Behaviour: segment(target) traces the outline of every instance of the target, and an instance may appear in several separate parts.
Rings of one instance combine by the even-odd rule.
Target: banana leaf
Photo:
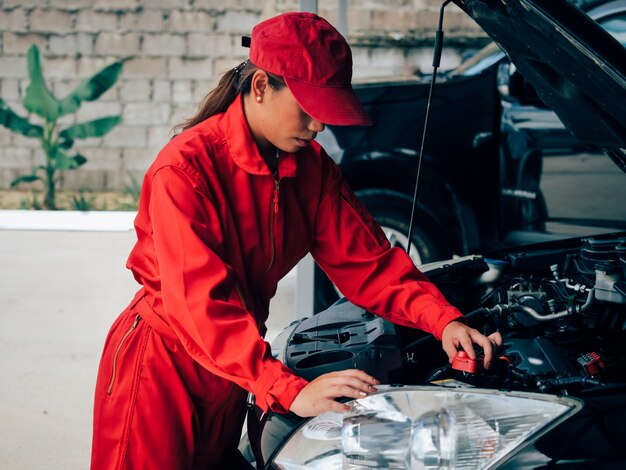
[[[41,126],[32,124],[9,108],[1,98],[0,100],[0,125],[1,125],[15,132],[23,135],[27,137],[32,137],[41,138],[43,135],[43,129]]]
[[[71,140],[88,138],[93,137],[100,137],[106,134],[121,122],[121,116],[108,116],[83,123],[74,125],[65,129],[59,133],[59,138],[63,140]]]
[[[66,137],[67,138],[60,138],[59,145],[62,148],[68,150],[73,146],[74,142],[74,140]]]
[[[44,80],[40,60],[39,51],[37,45],[32,45],[28,52],[28,67],[30,79],[30,83],[26,91],[23,103],[27,110],[36,114],[51,122],[56,121],[59,115],[60,104],[47,87]]]
[[[54,161],[54,167],[59,170],[66,170],[71,168],[72,163],[71,158],[65,150],[61,148],[56,148],[52,156]]]
[[[87,158],[80,154],[77,154],[71,158],[72,162],[72,166],[71,167],[72,169],[77,168],[83,165],[87,162]]]
[[[92,101],[98,98],[114,84],[120,75],[123,63],[118,61],[104,68],[89,78],[85,80],[65,98],[61,100],[59,115],[65,115],[74,112],[80,107],[82,101]]]
[[[41,179],[40,177],[34,174],[30,174],[32,175],[24,175],[20,176],[11,182],[10,186],[13,188],[14,187],[20,184],[33,182]]]

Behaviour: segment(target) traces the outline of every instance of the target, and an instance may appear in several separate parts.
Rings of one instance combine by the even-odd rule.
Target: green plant
[[[65,98],[57,99],[46,86],[43,76],[39,52],[37,45],[32,45],[28,52],[28,69],[30,81],[23,99],[23,105],[27,110],[43,119],[43,124],[36,124],[17,114],[0,97],[0,124],[15,132],[30,138],[39,138],[45,157],[45,164],[33,166],[30,174],[22,175],[12,181],[11,188],[23,183],[41,182],[44,189],[43,207],[47,209],[56,209],[56,190],[58,182],[58,172],[75,169],[85,164],[87,159],[78,152],[70,153],[76,139],[80,139],[103,136],[121,122],[120,115],[105,117],[78,124],[71,125],[61,130],[58,123],[60,117],[76,112],[84,101],[93,101],[97,99],[115,83],[122,69],[122,62],[118,61],[104,68],[91,77],[85,80]]]
[[[130,173],[128,173],[130,183],[124,186],[123,194],[127,196],[131,199],[131,202],[122,204],[125,210],[137,210],[139,202],[141,190],[141,183]]]
[[[40,210],[42,209],[41,204],[38,197],[38,191],[34,190],[30,192],[32,199],[28,199],[22,198],[19,203],[21,209],[31,209]]]
[[[70,199],[70,204],[73,210],[80,211],[89,211],[93,209],[96,198],[89,189],[81,188],[77,194],[73,194]]]

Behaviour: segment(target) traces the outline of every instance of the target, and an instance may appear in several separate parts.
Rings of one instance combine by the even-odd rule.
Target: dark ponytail
[[[239,94],[246,94],[250,92],[252,78],[255,72],[260,69],[250,61],[246,60],[236,67],[223,73],[216,88],[209,92],[202,100],[195,115],[177,125],[173,129],[174,133],[187,129],[196,125],[214,115],[225,112]],[[280,77],[266,72],[269,78],[269,85],[274,89],[278,90],[285,86],[284,80]]]

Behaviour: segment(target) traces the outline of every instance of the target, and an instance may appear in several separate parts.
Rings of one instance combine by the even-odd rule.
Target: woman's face
[[[251,129],[260,146],[270,145],[286,152],[293,153],[309,145],[319,132],[323,131],[325,127],[323,123],[314,119],[304,112],[287,86],[283,86],[278,91],[267,84],[260,83],[256,88],[253,84],[250,103],[254,109],[256,129]],[[256,100],[257,96],[261,96],[261,100]]]

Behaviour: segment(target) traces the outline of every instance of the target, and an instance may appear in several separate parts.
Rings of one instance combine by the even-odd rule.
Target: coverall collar
[[[250,129],[243,110],[243,100],[240,93],[227,110],[225,114],[225,126],[228,133],[227,143],[231,157],[240,168],[249,173],[259,175],[270,175],[272,174],[265,161],[259,151]],[[297,176],[297,154],[280,151],[277,173],[277,178],[289,177]]]

